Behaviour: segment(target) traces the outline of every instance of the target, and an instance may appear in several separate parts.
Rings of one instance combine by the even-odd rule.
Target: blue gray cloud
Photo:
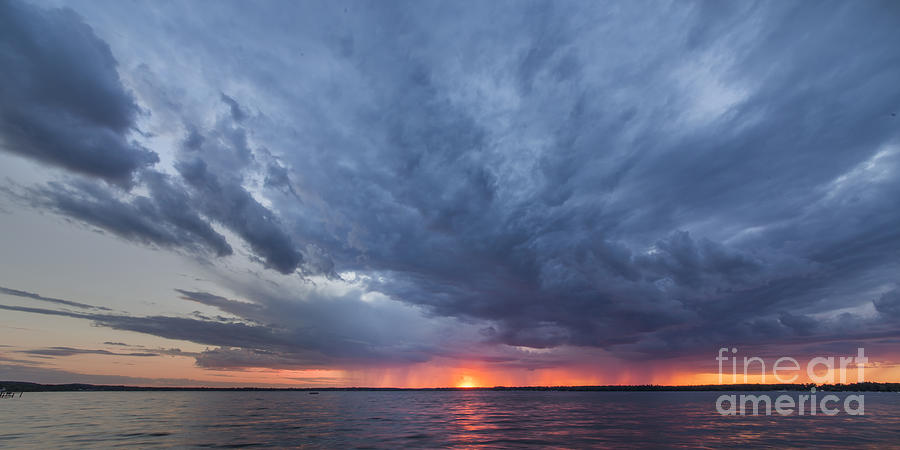
[[[108,308],[102,307],[97,307],[83,303],[52,297],[47,297],[34,293],[0,286],[0,294],[3,294],[11,296],[22,297],[65,306],[80,308],[91,308],[101,310],[109,310]]]
[[[706,352],[723,343],[831,342],[861,324],[871,327],[856,339],[895,337],[900,216],[900,10],[890,3],[304,3],[249,10],[239,3],[219,2],[203,14],[182,14],[183,5],[166,5],[141,22],[116,3],[84,8],[118,30],[132,29],[159,39],[148,51],[170,54],[173,68],[210,68],[201,74],[154,65],[153,53],[114,55],[141,63],[128,78],[138,80],[133,94],[121,84],[110,48],[73,12],[5,3],[17,26],[4,37],[10,85],[45,83],[27,88],[5,88],[1,133],[5,149],[81,173],[28,190],[32,204],[140,243],[193,253],[213,264],[246,243],[250,257],[272,273],[335,280],[360,275],[357,298],[308,298],[281,284],[270,292],[250,285],[230,286],[248,301],[236,301],[192,289],[179,291],[183,298],[215,307],[246,321],[221,323],[184,318],[89,317],[102,325],[218,346],[198,361],[219,366],[257,360],[258,365],[325,364],[325,361],[420,361],[436,355],[471,354],[436,339],[421,347],[401,344],[414,336],[378,327],[398,318],[365,316],[364,292],[380,294],[438,318],[464,321],[479,327],[479,349],[598,347],[623,357],[659,357]],[[174,137],[152,150],[126,143],[140,113],[135,95]],[[98,92],[87,101],[66,80],[46,79],[45,54],[64,51],[66,69]],[[99,129],[118,143],[94,151],[67,136]],[[14,34],[58,25],[39,48]],[[154,151],[168,156],[172,167],[152,165]],[[19,111],[40,134],[23,134]],[[190,65],[179,66],[179,49],[190,49]],[[226,24],[240,42],[220,38]],[[335,328],[311,327],[310,316]]]
[[[7,68],[0,76],[0,149],[31,157],[68,169],[128,185],[133,172],[158,162],[157,154],[128,138],[140,111],[132,95],[121,83],[117,69],[117,63],[108,46],[75,12],[67,9],[45,9],[13,1],[3,1],[0,5],[0,42],[4,43],[0,56],[0,65]]]

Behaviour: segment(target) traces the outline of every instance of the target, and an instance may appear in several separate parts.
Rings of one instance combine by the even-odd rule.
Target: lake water
[[[341,448],[478,446],[643,447],[801,446],[900,447],[900,393],[865,393],[865,416],[720,416],[715,410],[716,392],[516,392],[460,391],[321,392],[318,396],[302,392],[89,392],[25,393],[22,398],[0,399],[0,447],[75,448],[129,445],[144,447],[308,446]]]

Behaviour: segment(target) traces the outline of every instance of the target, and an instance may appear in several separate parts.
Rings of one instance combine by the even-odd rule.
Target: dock
[[[2,388],[0,388],[0,398],[14,398],[18,393],[18,398],[22,396],[23,392],[20,392],[8,391]]]

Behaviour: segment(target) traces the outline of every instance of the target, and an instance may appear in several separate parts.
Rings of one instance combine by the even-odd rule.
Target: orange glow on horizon
[[[467,375],[462,377],[461,381],[455,387],[462,388],[470,388],[481,387],[473,377]]]
[[[315,369],[297,370],[257,368],[211,370],[196,366],[194,358],[185,356],[164,356],[126,359],[94,354],[87,354],[58,359],[43,365],[49,370],[61,370],[72,374],[72,381],[105,384],[206,386],[327,387],[463,388],[537,386],[666,385],[672,386],[720,385],[716,364],[712,361],[693,360],[645,361],[623,361],[610,358],[597,358],[590,363],[558,367],[536,368],[511,367],[478,361],[466,362],[437,358],[432,361],[405,366],[383,367],[362,367],[343,369]],[[900,365],[891,364],[895,357],[874,358],[865,369],[865,381],[880,382],[897,382],[900,378]],[[722,384],[780,384],[771,371],[771,361],[767,361],[768,370],[764,379],[757,365],[752,366],[745,381],[741,367],[737,376],[733,378],[730,365],[724,368]],[[811,383],[802,369],[793,383]],[[858,382],[855,368],[849,371],[846,382]],[[132,379],[110,379],[109,376],[132,377]],[[835,375],[835,382],[842,381]]]

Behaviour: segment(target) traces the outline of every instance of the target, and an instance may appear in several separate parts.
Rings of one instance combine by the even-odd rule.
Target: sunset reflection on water
[[[331,447],[487,447],[532,445],[572,447],[621,446],[637,447],[772,446],[852,447],[897,445],[900,440],[900,404],[897,393],[866,393],[866,416],[743,416],[724,417],[714,411],[716,392],[582,392],[461,390],[457,391],[322,391],[318,396],[302,392],[87,392],[31,393],[5,404],[0,413],[0,445],[15,447],[73,448],[127,444],[141,446],[250,446],[259,445]]]

